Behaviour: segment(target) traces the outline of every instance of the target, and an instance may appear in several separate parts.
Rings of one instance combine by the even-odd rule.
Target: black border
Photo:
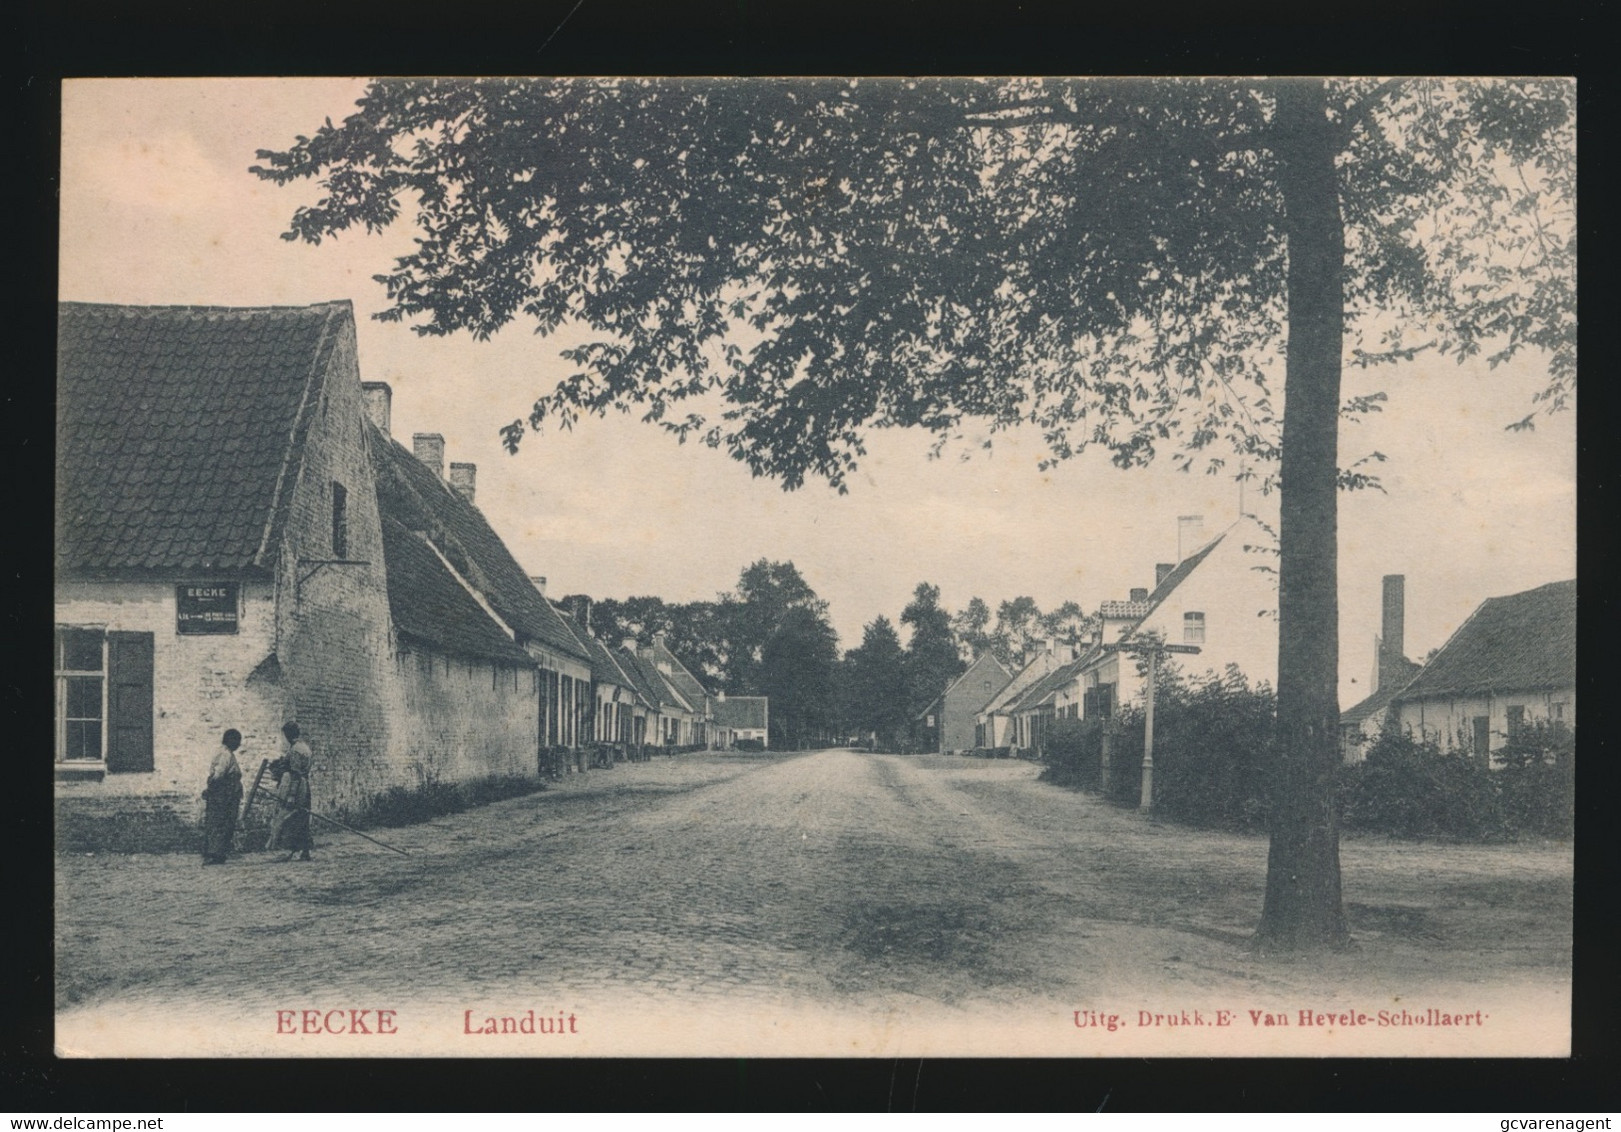
[[[792,4],[726,0],[709,5],[602,0],[443,4],[404,0],[394,4],[161,2],[36,3],[11,22],[11,142],[26,176],[10,178],[14,333],[24,344],[6,387],[9,407],[5,450],[12,482],[25,488],[11,510],[20,529],[4,549],[16,599],[6,607],[16,646],[6,650],[13,753],[26,767],[0,797],[10,849],[4,871],[12,899],[0,1048],[0,1095],[6,1108],[54,1113],[104,1111],[766,1110],[1595,1111],[1615,1107],[1617,1031],[1614,785],[1606,639],[1615,623],[1613,443],[1605,443],[1612,390],[1590,383],[1580,425],[1581,694],[1585,697],[1578,831],[1575,1056],[1567,1061],[1286,1060],[686,1061],[56,1061],[51,1053],[51,941],[51,847],[49,773],[31,773],[47,713],[28,710],[49,693],[32,659],[49,626],[51,510],[37,486],[52,433],[59,80],[84,75],[327,74],[892,74],[1421,73],[1578,75],[1580,91],[1584,264],[1581,281],[1588,353],[1602,364],[1613,305],[1605,220],[1613,190],[1605,130],[1613,89],[1602,4],[1384,0],[1333,7],[1310,1],[940,4],[911,0]]]

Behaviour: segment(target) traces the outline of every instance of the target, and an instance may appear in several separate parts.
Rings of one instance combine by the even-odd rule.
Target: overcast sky
[[[1237,517],[1239,490],[1229,479],[1177,473],[1168,464],[1123,473],[1092,452],[1043,474],[1039,436],[1004,435],[989,454],[973,446],[929,461],[927,435],[910,432],[877,433],[847,496],[815,483],[789,494],[718,452],[676,440],[631,416],[586,421],[572,433],[531,434],[516,457],[504,454],[497,433],[570,369],[556,356],[568,337],[541,338],[517,324],[490,340],[426,338],[370,318],[386,301],[373,277],[411,244],[406,222],[379,236],[348,235],[315,248],[280,239],[295,206],[316,198],[313,182],[278,188],[246,173],[257,148],[279,148],[350,112],[365,83],[357,80],[74,80],[64,87],[60,282],[62,299],[141,304],[262,305],[350,299],[356,308],[362,378],[394,385],[394,435],[433,430],[446,436],[447,459],[478,464],[478,504],[529,572],[549,576],[549,593],[588,592],[600,598],[652,594],[676,601],[714,598],[755,558],[790,559],[827,601],[844,647],[859,644],[862,625],[882,613],[895,620],[917,581],[935,582],[953,611],[977,594],[992,603],[1027,593],[1045,609],[1071,598],[1087,608],[1153,581],[1154,563],[1176,558],[1177,516],[1201,513],[1211,534]],[[1518,434],[1502,427],[1524,415],[1543,377],[1541,358],[1528,357],[1495,371],[1434,358],[1372,374],[1348,369],[1345,395],[1385,388],[1387,410],[1342,432],[1342,463],[1377,448],[1387,492],[1341,496],[1342,706],[1366,695],[1383,573],[1407,575],[1407,653],[1417,659],[1439,646],[1481,600],[1575,575],[1575,419],[1569,412]],[[1249,491],[1245,509],[1272,520],[1276,502]]]

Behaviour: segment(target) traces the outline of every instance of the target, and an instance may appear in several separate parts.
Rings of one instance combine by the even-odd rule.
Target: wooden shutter
[[[108,772],[151,772],[154,768],[153,733],[153,687],[154,635],[149,632],[110,631],[107,636],[109,661],[107,765]]]

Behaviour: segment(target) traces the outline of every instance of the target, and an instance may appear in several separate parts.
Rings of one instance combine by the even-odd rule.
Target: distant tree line
[[[760,559],[742,570],[736,587],[708,601],[671,602],[652,595],[595,599],[590,606],[590,628],[611,647],[630,637],[646,643],[661,631],[672,653],[708,687],[734,695],[770,696],[771,742],[778,747],[809,746],[858,735],[891,749],[907,744],[915,718],[978,656],[989,651],[1011,667],[1021,667],[1047,639],[1075,645],[1088,638],[1095,622],[1070,600],[1045,613],[1026,595],[992,605],[977,596],[955,615],[940,603],[940,587],[920,581],[896,622],[882,614],[864,627],[861,643],[841,654],[827,605],[792,563]],[[561,603],[571,608],[581,595],[569,595]]]

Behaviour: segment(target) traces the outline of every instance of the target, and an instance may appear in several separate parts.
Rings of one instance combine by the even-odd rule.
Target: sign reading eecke
[[[237,582],[219,582],[215,583],[189,583],[176,586],[176,631],[183,635],[206,634],[236,634],[239,630],[239,587]]]

